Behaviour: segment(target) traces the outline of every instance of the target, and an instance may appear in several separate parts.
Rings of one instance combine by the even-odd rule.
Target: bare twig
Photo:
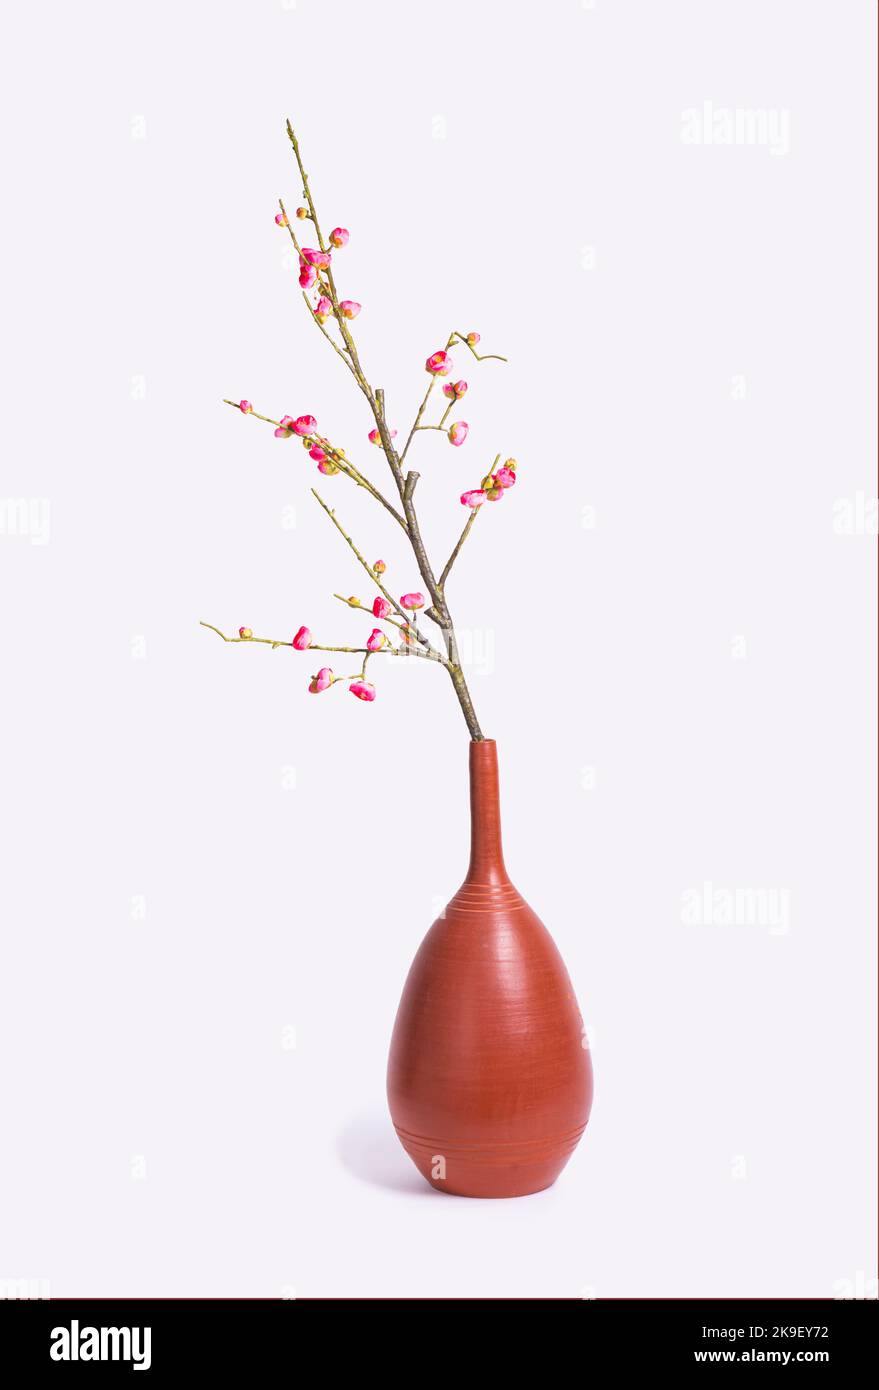
[[[481,507],[472,509],[459,538],[440,576],[438,583],[440,589],[444,591],[444,585],[455,561],[475,522],[478,513]]]

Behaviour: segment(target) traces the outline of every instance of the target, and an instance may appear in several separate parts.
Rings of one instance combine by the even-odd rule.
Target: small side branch
[[[476,520],[480,507],[472,510],[462,531],[461,535],[450,556],[439,578],[438,586],[442,592],[449,574]]]
[[[477,352],[475,346],[469,343],[467,336],[456,331],[451,336],[450,343],[457,339],[469,350],[478,361],[489,360],[497,360],[507,363],[508,359],[503,356],[495,354],[481,354]]]
[[[200,620],[200,625],[214,631],[226,643],[260,643],[270,645],[273,649],[284,646],[292,648],[292,642],[266,638],[248,637],[237,636],[233,637],[226,636],[220,629],[209,623]]]
[[[422,645],[432,649],[428,639],[416,630],[409,614],[382,583],[372,566],[368,563],[352,539],[336,517],[334,509],[331,509],[315,489],[311,489],[313,495],[351,549],[372,582],[403,620],[407,628]]]
[[[379,490],[347,457],[332,446],[329,441],[321,436],[309,436],[309,440],[319,443],[335,466],[358,486],[363,488],[378,502],[384,507],[404,531],[409,530],[405,519]],[[246,414],[278,427],[281,421],[262,415],[251,408]],[[224,398],[224,403],[240,410],[240,403]]]

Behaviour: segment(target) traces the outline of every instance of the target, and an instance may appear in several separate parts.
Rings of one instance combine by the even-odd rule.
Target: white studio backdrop
[[[875,1296],[875,434],[875,13],[872,4],[761,0],[557,0],[553,3],[107,3],[18,7],[3,51],[4,223],[3,676],[0,1277],[67,1295]],[[318,477],[302,450],[220,403],[245,396],[267,415],[309,413],[365,467],[379,468],[364,402],[304,312],[275,200],[300,201],[284,118],[295,121],[324,222],[352,232],[338,265],[343,291],[364,304],[356,326],[364,365],[403,430],[426,386],[423,361],[457,327],[511,362],[464,363],[470,439],[456,451],[430,433],[415,444],[427,543],[443,559],[464,519],[457,499],[500,450],[521,465],[516,491],[479,520],[449,585],[483,729],[499,743],[507,860],[515,882],[557,938],[592,1036],[597,1091],[590,1129],[556,1187],[531,1199],[493,1203],[444,1198],[425,1187],[398,1146],[384,1108],[384,1065],[397,999],[417,944],[466,869],[466,730],[446,677],[417,663],[379,671],[376,703],[305,693],[314,659],[289,651],[225,646],[197,621],[284,637],[304,622],[328,642],[356,643],[365,624],[331,597],[365,589],[352,557],[308,494]],[[399,593],[419,580],[381,512],[340,477],[322,488],[371,559],[383,554]]]

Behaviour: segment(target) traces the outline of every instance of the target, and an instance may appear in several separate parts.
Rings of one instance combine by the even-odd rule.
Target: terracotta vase
[[[397,1135],[420,1172],[438,1191],[471,1197],[514,1197],[536,1192],[552,1184],[570,1157],[586,1126],[592,1101],[592,1069],[582,1019],[564,963],[549,933],[509,880],[502,856],[496,744],[492,739],[470,743],[471,859],[464,883],[421,944],[406,980],[392,1038],[388,1072],[388,1100]]]

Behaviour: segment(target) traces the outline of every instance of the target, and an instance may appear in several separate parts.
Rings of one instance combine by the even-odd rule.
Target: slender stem
[[[444,590],[445,583],[455,561],[475,522],[478,513],[481,507],[472,509],[461,535],[450,556],[440,576],[438,583],[440,589]]]
[[[347,653],[352,654],[368,653],[370,655],[411,655],[408,650],[390,646],[374,649],[362,647],[327,645],[310,642],[306,650]],[[274,649],[280,647],[292,647],[292,642],[253,636],[249,637],[229,637],[214,625],[201,621],[201,625],[215,632],[227,643],[254,644],[268,644]]]
[[[432,377],[428,386],[424,397],[419,407],[414,421],[404,447],[400,456],[401,465],[405,462],[406,456],[415,434],[420,427],[420,423],[436,382],[436,378]]]
[[[333,509],[329,507],[315,489],[311,489],[313,495],[341,534],[372,581],[391,605],[404,620],[409,628],[410,624],[408,613],[381,582],[373,568],[366,560],[352,539],[338,520]],[[423,645],[430,647],[430,642],[420,634],[416,634]]]
[[[450,342],[454,342],[456,338],[469,350],[478,361],[489,360],[499,360],[507,364],[508,360],[506,357],[495,354],[481,354],[477,352],[475,346],[469,343],[465,334],[455,331],[451,336]]]

